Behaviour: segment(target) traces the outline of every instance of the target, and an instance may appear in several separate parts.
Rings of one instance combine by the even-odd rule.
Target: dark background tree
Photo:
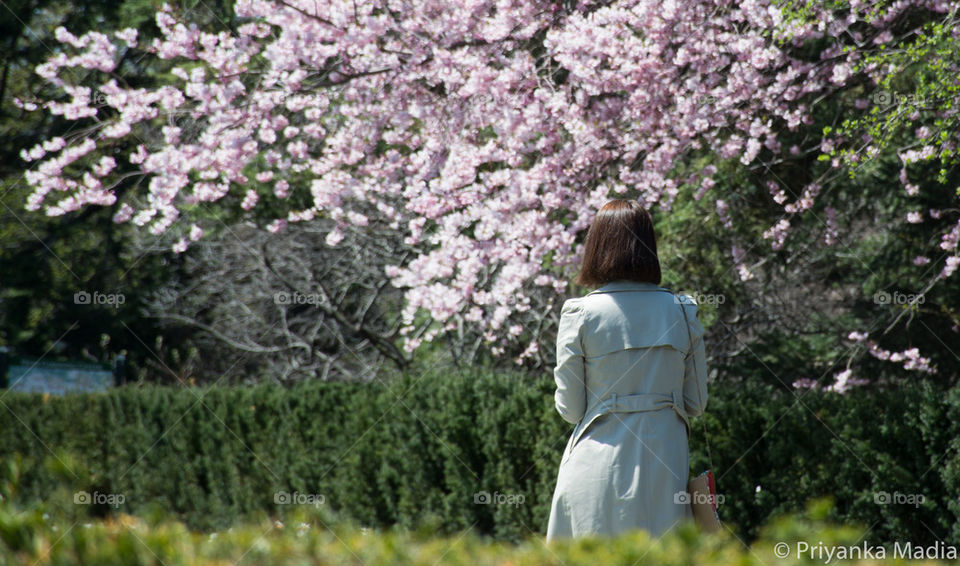
[[[108,361],[120,352],[127,352],[129,379],[170,376],[169,367],[177,374],[190,365],[189,335],[182,332],[163,335],[155,320],[142,317],[139,306],[147,293],[167,281],[179,268],[179,260],[158,245],[150,253],[130,248],[130,227],[115,225],[111,219],[128,187],[118,187],[118,201],[115,207],[92,207],[53,218],[23,209],[29,191],[23,178],[29,164],[20,159],[20,151],[53,136],[68,137],[83,130],[84,121],[69,122],[40,112],[25,112],[15,101],[34,101],[45,86],[33,69],[60,48],[53,31],[61,25],[77,33],[135,27],[144,41],[156,35],[154,16],[161,2],[150,0],[128,0],[28,1],[16,0],[0,4],[0,139],[0,345],[12,347],[15,353],[36,358],[63,358]],[[195,1],[181,3],[180,8],[193,22],[210,29],[228,29],[232,15],[232,3]],[[128,50],[119,69],[129,84],[150,84],[154,74],[163,70],[149,66],[136,50]],[[82,291],[124,295],[124,301],[119,307],[76,304],[74,295]]]

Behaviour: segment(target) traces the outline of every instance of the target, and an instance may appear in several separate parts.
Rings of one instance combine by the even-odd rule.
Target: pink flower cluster
[[[708,0],[583,2],[567,14],[552,0],[485,1],[419,0],[380,3],[238,0],[234,10],[243,21],[235,34],[209,34],[181,22],[168,7],[156,14],[162,38],[139,48],[176,63],[173,82],[152,90],[121,87],[112,74],[117,49],[106,35],[94,32],[78,38],[61,29],[57,38],[78,55],[57,54],[36,71],[73,97],[66,103],[47,103],[43,109],[73,119],[99,119],[94,97],[118,111],[75,140],[52,140],[23,153],[40,164],[26,177],[34,190],[27,207],[58,215],[86,204],[112,204],[113,163],[98,160],[93,151],[107,152],[114,139],[156,132],[126,158],[144,178],[139,210],[124,202],[114,218],[164,233],[190,204],[235,195],[247,211],[256,207],[262,196],[251,183],[270,183],[276,197],[287,198],[293,181],[307,178],[313,206],[273,221],[270,231],[323,215],[338,222],[326,243],[337,246],[347,229],[367,227],[373,213],[392,227],[408,229],[407,242],[421,253],[406,265],[386,270],[395,285],[407,289],[404,313],[407,350],[452,328],[457,316],[481,327],[490,343],[526,339],[516,323],[529,307],[531,285],[561,293],[580,258],[575,239],[606,200],[635,188],[647,204],[669,210],[684,183],[698,188],[697,198],[706,198],[714,185],[714,166],[678,180],[674,167],[692,150],[707,148],[745,165],[794,156],[799,148],[782,149],[777,133],[810,123],[808,100],[854,80],[859,49],[844,50],[837,38],[815,63],[791,56],[792,49],[810,40],[839,37],[855,23],[874,17],[869,6],[853,3],[848,14],[838,15],[820,8],[811,21],[786,20],[773,0]],[[764,234],[776,250],[784,245],[792,216],[812,207],[821,187],[813,182],[794,203],[775,184],[770,190],[787,215]],[[909,9],[947,11],[949,2],[902,0],[877,15],[878,32]],[[95,91],[73,84],[72,68],[99,70],[110,77]],[[416,340],[408,334],[419,308],[443,325]],[[742,249],[733,248],[742,280],[751,278]],[[203,234],[197,226],[174,245],[179,252]],[[127,48],[138,44],[134,29],[113,34]],[[727,204],[716,194],[716,212],[729,224]],[[836,238],[837,225],[829,213],[828,243]],[[542,55],[529,48],[542,37]],[[519,359],[537,353],[529,345]]]
[[[848,335],[848,339],[862,343],[867,347],[869,353],[875,358],[896,363],[903,362],[904,369],[914,371],[919,371],[932,374],[937,372],[936,368],[930,365],[931,359],[921,356],[918,348],[914,347],[900,352],[892,352],[878,346],[875,341],[868,339],[867,334],[860,332],[852,332]]]

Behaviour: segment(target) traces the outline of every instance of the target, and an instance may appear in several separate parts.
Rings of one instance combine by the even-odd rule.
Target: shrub
[[[435,530],[445,535],[466,530],[510,541],[544,534],[561,454],[571,428],[553,409],[553,379],[495,373],[482,368],[461,372],[436,369],[407,374],[389,383],[305,382],[286,388],[275,384],[222,388],[122,388],[103,393],[55,397],[10,393],[3,398],[8,410],[0,412],[0,451],[9,481],[0,481],[0,494],[21,506],[41,502],[76,517],[168,512],[194,530],[222,530],[240,517],[258,513],[274,514],[285,508],[281,497],[306,499],[367,527]],[[836,501],[830,519],[857,521],[870,527],[871,540],[925,543],[960,540],[960,392],[921,384],[891,390],[859,389],[844,395],[813,391],[791,394],[769,385],[728,383],[712,387],[706,416],[694,419],[691,446],[692,472],[708,466],[702,429],[706,426],[719,491],[724,497],[720,516],[739,537],[752,541],[773,517],[803,508],[813,498],[831,496]],[[123,505],[74,505],[77,493],[124,495]]]
[[[202,533],[190,531],[183,524],[158,515],[148,520],[122,513],[107,519],[77,524],[45,513],[41,507],[20,510],[0,502],[0,555],[6,563],[67,566],[77,564],[156,564],[194,566],[247,562],[257,564],[370,564],[407,565],[468,564],[475,566],[511,564],[569,566],[603,564],[631,566],[648,565],[728,565],[804,564],[830,562],[801,545],[838,553],[846,551],[855,558],[845,564],[901,564],[897,548],[863,541],[864,525],[840,525],[825,520],[831,509],[830,500],[813,502],[804,513],[779,518],[763,528],[759,539],[747,547],[728,531],[702,536],[690,523],[679,525],[657,540],[638,530],[609,538],[589,537],[546,545],[540,537],[526,537],[518,544],[502,544],[468,531],[440,538],[425,530],[389,529],[385,531],[370,531],[332,515],[327,509],[304,507],[288,510],[279,518],[262,517],[237,524],[222,532]],[[923,548],[935,558],[952,559],[949,548]],[[866,546],[872,555],[884,554],[881,560],[868,560],[863,550]],[[947,564],[945,559],[923,561],[926,565]]]

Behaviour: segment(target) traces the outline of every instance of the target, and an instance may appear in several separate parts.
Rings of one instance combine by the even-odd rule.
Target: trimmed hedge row
[[[306,382],[287,388],[273,384],[227,388],[121,388],[104,393],[56,397],[11,393],[0,399],[0,449],[6,472],[0,473],[0,496],[25,506],[41,501],[61,512],[84,515],[171,513],[195,530],[221,530],[250,512],[279,512],[287,501],[323,504],[345,517],[371,527],[426,528],[449,534],[467,529],[515,541],[544,533],[559,460],[571,428],[553,409],[553,379],[499,374],[480,369],[468,372],[440,371],[406,375],[388,384]],[[706,468],[702,419],[708,431],[723,520],[744,540],[755,539],[758,528],[773,516],[801,510],[812,497],[830,496],[836,502],[830,519],[868,525],[870,541],[953,542],[960,541],[960,388],[945,392],[920,384],[893,390],[856,390],[845,395],[818,392],[788,393],[762,384],[713,384],[706,416],[694,419],[691,460],[693,472]],[[90,505],[75,505],[74,498],[81,492],[91,494]]]
[[[584,538],[545,545],[543,539],[531,537],[516,545],[491,541],[469,531],[441,538],[430,532],[393,529],[372,532],[338,520],[323,509],[300,508],[283,515],[283,521],[262,517],[239,524],[223,532],[206,534],[188,531],[183,524],[159,517],[149,521],[122,513],[108,520],[73,524],[44,515],[36,509],[19,510],[0,502],[0,564],[47,565],[63,566],[92,564],[214,566],[226,564],[319,565],[363,564],[397,566],[435,566],[439,564],[481,566],[592,566],[596,564],[631,566],[685,566],[693,564],[708,566],[768,566],[772,564],[814,564],[840,562],[850,565],[921,564],[925,566],[956,564],[956,547],[885,545],[862,542],[863,525],[834,525],[822,519],[830,503],[817,501],[805,513],[779,518],[763,528],[760,538],[747,547],[727,531],[704,536],[691,524],[681,525],[656,540],[639,530],[611,538]]]

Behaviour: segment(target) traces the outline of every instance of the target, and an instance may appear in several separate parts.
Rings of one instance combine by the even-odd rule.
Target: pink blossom
[[[790,225],[789,221],[785,219],[780,219],[776,225],[765,231],[762,235],[766,239],[772,239],[771,247],[777,251],[783,247],[786,235]]]
[[[835,208],[831,207],[826,207],[824,211],[826,218],[825,222],[826,226],[824,237],[824,241],[827,246],[832,245],[836,243],[839,233],[839,228],[837,222],[837,212]]]
[[[274,194],[279,198],[283,199],[289,197],[289,183],[285,180],[281,179],[274,184]]]
[[[259,196],[257,192],[253,189],[249,189],[246,194],[241,204],[241,208],[245,210],[250,210],[255,206],[258,201]]]
[[[334,247],[338,244],[344,239],[344,235],[338,226],[329,232],[326,238],[326,244],[329,246]]]
[[[114,32],[114,35],[119,39],[123,41],[130,47],[136,47],[137,43],[137,39],[138,31],[136,28],[128,28]]]
[[[310,16],[313,4],[239,0],[234,8],[242,21],[236,32],[207,33],[187,23],[167,5],[156,13],[157,39],[139,44],[149,65],[168,58],[172,71],[157,87],[131,88],[112,76],[120,51],[138,44],[136,29],[76,36],[58,29],[55,53],[35,71],[59,95],[36,106],[40,110],[93,125],[68,143],[57,138],[20,152],[36,166],[24,175],[32,190],[26,206],[56,213],[113,202],[110,188],[132,169],[143,180],[113,217],[161,234],[176,222],[192,223],[189,206],[230,196],[250,211],[259,200],[250,180],[269,185],[279,200],[308,188],[312,199],[304,210],[283,210],[267,227],[271,233],[322,214],[342,223],[327,235],[330,246],[341,242],[344,230],[386,225],[405,232],[404,241],[417,250],[408,262],[387,274],[405,292],[405,325],[424,312],[446,323],[460,316],[474,324],[497,352],[520,338],[509,331],[527,323],[531,286],[563,292],[582,252],[581,237],[597,210],[611,196],[634,191],[645,205],[667,213],[690,185],[697,199],[729,187],[717,166],[692,175],[681,166],[699,152],[749,168],[766,182],[768,161],[801,160],[801,154],[843,148],[844,139],[791,134],[813,122],[810,103],[847,84],[868,84],[873,75],[858,64],[871,45],[893,41],[892,27],[908,10],[947,14],[947,3],[903,0],[874,15],[865,2],[836,13],[815,2],[804,19],[787,18],[772,0],[716,5],[694,1],[583,4],[558,12],[553,2],[501,2],[491,9],[456,2],[415,0],[399,12],[384,12],[379,4],[332,1],[322,6],[324,21]],[[834,244],[841,236],[835,210],[823,203],[818,183],[809,183],[792,203],[794,185],[767,184],[770,196],[787,213],[762,234],[774,251],[783,248],[795,214],[825,221],[824,242]],[[939,146],[929,145],[904,152],[901,181],[910,196],[920,189],[907,181],[906,163],[938,157]],[[717,218],[730,231],[733,200],[724,192],[713,194]],[[753,277],[741,248],[733,247],[734,264],[742,281]],[[106,157],[127,142],[138,145],[120,168]],[[960,225],[940,235],[943,250],[957,250]],[[799,48],[823,44],[816,61],[795,57]],[[557,84],[543,62],[565,71],[566,81]],[[406,330],[404,347],[410,351],[420,344]],[[547,275],[541,267],[549,252],[554,270]],[[944,265],[944,278],[956,269],[955,257]],[[809,139],[786,150],[780,144],[792,139]],[[530,344],[521,344],[524,358],[536,353]],[[337,71],[318,74],[335,60]],[[185,251],[186,238],[173,245]]]
[[[801,378],[794,381],[791,385],[796,389],[811,389],[816,390],[820,389],[819,384],[814,380],[810,378]]]
[[[840,393],[842,394],[847,392],[851,387],[868,384],[870,382],[866,379],[856,378],[852,376],[852,370],[848,368],[834,375],[835,380],[833,384],[825,388],[825,390]]]
[[[132,217],[134,210],[129,204],[123,203],[120,208],[113,216],[112,220],[116,223],[120,223],[128,221]]]
[[[945,279],[951,276],[957,269],[960,264],[960,257],[956,256],[951,256],[946,259],[944,267],[939,275],[940,279]]]

